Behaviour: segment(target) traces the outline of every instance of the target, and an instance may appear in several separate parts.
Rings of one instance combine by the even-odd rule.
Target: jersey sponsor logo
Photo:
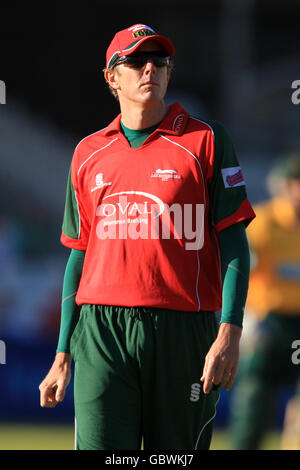
[[[190,400],[190,401],[194,402],[199,401],[201,389],[201,384],[199,383],[194,383],[191,385]]]
[[[188,250],[198,250],[202,248],[204,243],[204,204],[186,204],[182,205],[175,203],[170,206],[154,195],[143,191],[122,191],[104,196],[101,203],[97,208],[96,215],[100,219],[96,225],[96,234],[98,238],[102,240],[107,239],[176,239],[181,246]]]
[[[158,169],[153,173],[152,172],[151,177],[154,178],[159,178],[163,181],[167,181],[170,179],[179,179],[183,178],[178,174],[177,170],[169,169],[161,170],[163,169]]]
[[[245,185],[245,183],[242,171],[240,167],[231,167],[229,168],[225,168],[221,170],[225,188],[231,188]]]
[[[100,173],[96,175],[96,186],[90,190],[92,191],[90,192],[94,192],[96,190],[101,188],[105,186],[109,186],[112,185],[112,182],[104,182],[103,179],[103,173]]]
[[[185,114],[179,114],[175,119],[173,123],[172,130],[178,133],[180,133],[182,126],[184,122]]]

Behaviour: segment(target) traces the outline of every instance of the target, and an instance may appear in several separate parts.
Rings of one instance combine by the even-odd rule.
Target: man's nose
[[[153,60],[150,58],[149,58],[146,63],[145,66],[145,72],[149,72],[147,73],[154,72],[156,70],[156,66],[154,64]]]

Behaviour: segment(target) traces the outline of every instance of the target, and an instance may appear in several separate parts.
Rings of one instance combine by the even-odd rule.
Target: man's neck
[[[163,101],[159,103],[156,103],[152,106],[148,104],[148,106],[143,106],[138,103],[136,105],[131,103],[129,107],[124,103],[120,103],[122,119],[122,122],[127,128],[135,130],[148,128],[155,125],[163,119],[167,111],[167,109]]]

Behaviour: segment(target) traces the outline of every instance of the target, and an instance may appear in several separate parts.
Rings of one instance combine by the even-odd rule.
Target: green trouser
[[[71,352],[75,361],[74,392],[76,427],[76,449],[113,450],[140,450],[142,441],[144,450],[175,450],[209,449],[219,392],[213,391],[208,394],[203,393],[200,380],[206,354],[217,333],[217,323],[213,312],[187,312],[154,308],[83,305],[78,323],[73,334],[71,342]]]

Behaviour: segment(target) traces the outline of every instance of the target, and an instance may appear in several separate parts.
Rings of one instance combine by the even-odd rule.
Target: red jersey
[[[222,293],[218,231],[243,220],[246,226],[255,216],[247,197],[243,175],[237,159],[231,139],[223,125],[213,121],[203,121],[190,116],[178,102],[169,107],[165,118],[139,148],[131,148],[120,128],[121,114],[107,127],[83,139],[75,149],[69,176],[61,242],[68,247],[86,251],[82,275],[76,298],[77,304],[98,304],[132,306],[144,306],[191,311],[207,310],[214,311],[221,309]]]

